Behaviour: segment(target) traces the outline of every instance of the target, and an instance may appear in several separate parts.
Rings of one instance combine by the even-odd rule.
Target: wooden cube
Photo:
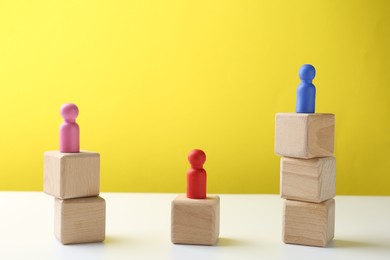
[[[334,142],[335,118],[334,114],[315,114],[293,113],[276,113],[275,138],[275,152],[277,155],[297,158],[309,158],[333,156],[334,150]]]
[[[57,198],[64,199],[86,197],[99,195],[100,187],[100,157],[99,153],[83,151],[79,153],[62,153],[58,151],[50,151],[44,153],[44,192]]]
[[[335,219],[335,203],[334,198],[321,203],[315,203],[287,200],[284,201],[283,228],[283,240],[285,243],[324,247],[334,237]]]
[[[171,216],[171,239],[172,243],[179,244],[213,245],[217,242],[219,234],[219,223],[220,201],[219,196],[209,196],[205,199],[190,199],[185,196],[187,195],[179,195],[172,201]]]
[[[66,244],[101,242],[105,239],[105,211],[106,207],[104,198],[99,197],[94,197],[71,199],[63,200],[55,198],[55,236],[61,243]]]
[[[333,198],[336,194],[336,162],[334,157],[328,157],[309,159],[299,159],[284,157],[281,158],[280,177],[280,181],[281,197],[287,199],[314,202],[321,202]]]

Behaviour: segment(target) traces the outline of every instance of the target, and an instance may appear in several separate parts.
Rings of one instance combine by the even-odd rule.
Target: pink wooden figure
[[[187,197],[193,199],[206,199],[206,172],[203,168],[203,164],[205,163],[206,157],[205,153],[201,150],[196,149],[189,152],[188,159],[192,167],[187,171]]]
[[[60,152],[67,153],[76,153],[80,152],[80,132],[78,124],[75,121],[78,115],[79,111],[76,105],[71,103],[68,103],[61,106],[60,113],[63,118],[64,122],[60,126],[60,135],[59,139],[60,143]]]

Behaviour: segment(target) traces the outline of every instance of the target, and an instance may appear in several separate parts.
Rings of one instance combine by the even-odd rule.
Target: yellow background
[[[71,102],[78,104],[82,149],[101,152],[101,191],[158,192],[184,192],[185,176],[188,168],[187,153],[193,148],[201,148],[207,153],[208,193],[279,193],[279,158],[273,152],[275,112],[293,112],[295,108],[295,93],[299,80],[297,75],[300,64],[311,63],[316,67],[317,111],[336,113],[337,194],[352,194],[390,195],[390,10],[388,1],[259,1],[182,1],[157,1],[135,0],[108,1],[54,0],[42,1],[0,0],[0,190],[43,190],[43,151],[58,149],[58,128],[61,122],[59,110],[62,103]]]

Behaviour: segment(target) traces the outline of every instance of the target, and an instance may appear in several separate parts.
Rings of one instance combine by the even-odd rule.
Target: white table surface
[[[100,195],[106,199],[107,207],[106,239],[104,243],[73,245],[64,246],[55,239],[53,232],[53,198],[40,192],[0,192],[0,259],[110,259],[182,259],[186,260],[223,259],[327,259],[390,259],[390,197],[372,197],[336,196],[336,227],[335,240],[326,248],[291,245],[287,245],[281,242],[282,199],[275,195],[221,195],[221,217],[220,239],[216,246],[173,245],[170,241],[170,202],[177,194],[104,193]]]

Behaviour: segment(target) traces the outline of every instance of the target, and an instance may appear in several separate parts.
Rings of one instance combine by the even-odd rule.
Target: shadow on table
[[[326,246],[329,248],[379,248],[383,246],[381,245],[363,241],[358,241],[344,240],[336,239],[332,241]]]
[[[60,260],[79,259],[87,259],[102,260],[106,259],[107,252],[106,250],[107,246],[103,243],[98,242],[96,243],[74,244],[67,245],[63,245],[59,244],[54,251],[54,255],[52,259]]]
[[[216,246],[228,247],[237,246],[248,245],[249,243],[249,242],[241,240],[235,239],[230,238],[220,237],[217,242]]]
[[[127,238],[111,236],[106,236],[106,237],[103,243],[107,245],[108,244],[122,244],[127,243]]]

